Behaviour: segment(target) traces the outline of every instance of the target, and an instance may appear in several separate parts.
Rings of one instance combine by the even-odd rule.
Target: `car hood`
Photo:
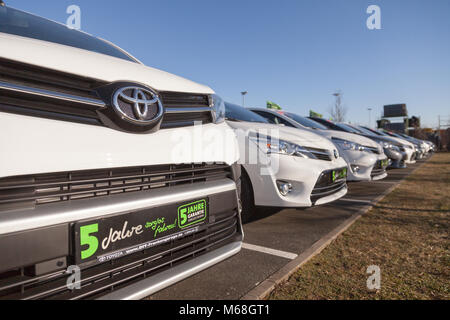
[[[86,50],[45,41],[12,35],[0,32],[0,57],[20,62],[34,65],[63,72],[104,81],[108,82],[123,81],[127,81],[141,83],[159,91],[173,91],[194,93],[211,94],[215,92],[211,88],[160,70],[145,66],[145,65]]]
[[[336,149],[335,145],[328,139],[319,134],[303,129],[287,127],[279,125],[271,124],[248,122],[227,121],[228,125],[235,130],[240,130],[252,132],[273,136],[279,135],[278,138],[280,139],[307,147],[324,149],[332,151]]]
[[[345,132],[333,130],[316,130],[319,132],[323,135],[330,139],[334,138],[338,138],[341,139],[360,144],[360,145],[374,148],[378,148],[381,146],[373,140],[363,136],[356,134]]]
[[[406,145],[412,147],[414,147],[414,144],[410,142],[405,139],[394,137],[389,137],[391,138],[398,142],[399,144]]]
[[[402,144],[398,142],[398,141],[390,137],[385,136],[371,135],[364,135],[364,136],[377,142],[378,141],[387,142],[398,146]]]

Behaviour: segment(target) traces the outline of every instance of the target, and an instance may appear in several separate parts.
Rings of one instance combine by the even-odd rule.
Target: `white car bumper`
[[[405,151],[407,156],[405,162],[407,164],[412,164],[417,163],[415,162],[417,161],[413,160],[413,156],[415,152],[413,149],[405,148]]]
[[[340,150],[340,153],[348,164],[348,181],[364,181],[379,180],[385,178],[387,175],[384,170],[377,172],[375,167],[381,161],[387,160],[387,157],[383,154],[377,154],[365,152],[357,151],[346,150],[344,151]]]
[[[257,164],[253,165],[244,164],[244,168],[247,172],[251,180],[254,192],[255,204],[259,206],[284,207],[307,207],[327,203],[338,199],[344,196],[347,192],[347,188],[345,184],[334,192],[319,198],[314,203],[311,199],[312,193],[319,179],[324,172],[332,171],[338,169],[346,168],[347,164],[342,157],[333,161],[327,161],[307,159],[291,156],[279,156],[279,163],[278,170],[274,170],[270,168],[263,167]],[[277,181],[281,181],[292,185],[292,191],[286,196],[282,196],[278,190]],[[265,173],[261,170],[268,170]]]

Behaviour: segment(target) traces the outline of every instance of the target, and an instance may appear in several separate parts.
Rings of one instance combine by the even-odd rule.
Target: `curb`
[[[263,300],[274,290],[276,286],[286,281],[306,263],[318,254],[355,223],[361,216],[365,214],[399,186],[405,180],[425,164],[432,156],[422,163],[409,174],[400,180],[375,199],[371,201],[371,204],[363,207],[356,213],[316,242],[312,246],[302,253],[295,259],[290,262],[261,283],[241,298],[240,300]]]

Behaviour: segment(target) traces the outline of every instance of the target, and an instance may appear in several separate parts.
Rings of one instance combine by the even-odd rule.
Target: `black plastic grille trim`
[[[94,89],[107,83],[103,81],[98,80],[61,72],[32,65],[13,61],[11,60],[0,58],[0,80],[2,81],[43,89],[79,96],[92,98],[97,96],[93,92]]]
[[[371,177],[373,177],[378,176],[384,174],[386,171],[386,167],[385,169],[382,165],[382,161],[380,160],[378,161],[377,161],[373,169],[372,168]]]
[[[178,108],[183,107],[191,108],[196,107],[210,107],[210,104],[208,95],[200,94],[196,94],[173,92],[160,92],[160,96],[163,104],[166,107]]]
[[[188,165],[169,165],[123,168],[80,171],[11,177],[0,179],[0,213],[3,205],[16,205],[22,203],[32,203],[33,205],[97,197],[120,193],[146,191],[156,188],[168,187],[182,184],[216,180],[226,178],[231,178],[231,167],[224,164],[192,164]]]
[[[99,99],[96,89],[109,84],[104,81],[61,72],[28,64],[17,62],[11,60],[0,58],[0,82],[4,82],[27,87],[92,99]],[[103,125],[97,112],[99,108],[94,106],[65,102],[61,100],[14,92],[0,89],[0,111],[65,121],[96,125]],[[202,94],[163,91],[159,93],[165,108],[174,108],[181,109],[185,108],[210,107],[209,95]],[[191,126],[196,122],[201,122],[202,124],[213,123],[211,112],[185,112],[181,111],[176,114],[166,114],[161,125],[161,129]]]
[[[342,190],[347,186],[346,179],[337,180],[333,183],[331,176],[333,171],[327,171],[322,173],[317,182],[311,194],[311,201],[314,205],[319,199],[329,196]]]
[[[305,149],[312,153],[317,159],[326,161],[330,161],[332,160],[330,155],[328,154],[327,150],[314,148],[306,147]]]

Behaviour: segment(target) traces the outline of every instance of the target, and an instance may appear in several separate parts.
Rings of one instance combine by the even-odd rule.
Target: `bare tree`
[[[341,91],[336,92],[332,95],[336,98],[334,106],[330,107],[329,112],[334,121],[339,122],[343,122],[345,121],[345,117],[347,113],[347,108],[342,102],[343,98],[342,100],[343,95]]]

